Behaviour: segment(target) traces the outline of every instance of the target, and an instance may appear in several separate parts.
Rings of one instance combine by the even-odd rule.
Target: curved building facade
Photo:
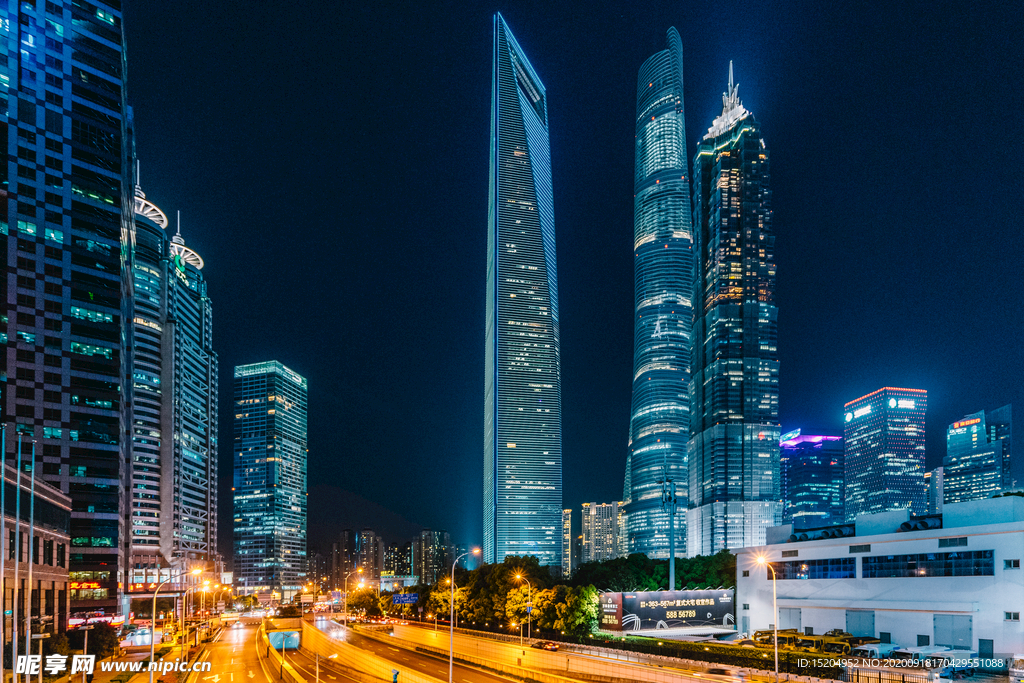
[[[691,355],[693,244],[683,102],[682,47],[678,32],[671,27],[667,34],[667,48],[649,57],[638,72],[634,191],[635,308],[633,385],[626,479],[628,488],[627,522],[629,552],[641,552],[652,558],[669,557],[669,514],[662,496],[666,481],[675,483],[676,512],[676,552],[685,551],[685,512],[687,497],[687,444],[689,436],[689,383]]]
[[[484,561],[494,564],[509,555],[535,555],[544,566],[561,564],[562,493],[558,297],[546,90],[501,16],[495,14],[489,186],[486,316],[484,484]]]
[[[136,187],[135,206],[136,243],[134,272],[135,306],[133,321],[134,343],[132,451],[129,592],[152,592],[152,586],[200,562],[212,570],[210,562],[216,558],[217,526],[217,428],[218,360],[212,348],[212,308],[202,273],[203,261],[195,251],[187,247],[179,234],[167,237],[168,220],[165,214]]]

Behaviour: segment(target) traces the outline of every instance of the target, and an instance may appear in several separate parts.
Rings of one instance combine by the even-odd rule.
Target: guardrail
[[[324,619],[324,621],[311,623],[302,622],[302,649],[324,659],[336,654],[335,662],[366,677],[359,679],[376,682],[383,680],[389,682],[393,680],[393,672],[398,670],[400,683],[445,683],[441,679],[406,669],[401,664],[388,660],[344,642],[345,628]],[[318,627],[317,623],[331,626],[328,633]]]

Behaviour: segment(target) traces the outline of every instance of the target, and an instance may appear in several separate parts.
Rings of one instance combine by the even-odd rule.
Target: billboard
[[[733,588],[712,590],[659,591],[623,593],[604,593],[600,594],[601,618],[600,628],[607,630],[634,631],[669,628],[712,626],[731,628],[735,625]]]

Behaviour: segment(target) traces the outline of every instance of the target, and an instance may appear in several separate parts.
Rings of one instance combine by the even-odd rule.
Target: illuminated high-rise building
[[[925,390],[884,387],[846,404],[844,408],[845,474],[845,516],[847,521],[855,521],[857,515],[908,508],[914,516],[927,513],[925,475],[925,418],[928,394]]]
[[[690,189],[683,105],[683,64],[681,39],[675,28],[667,30],[666,48],[649,57],[639,69],[636,105],[634,196],[634,359],[629,441],[624,497],[629,551],[663,559],[669,557],[669,513],[662,501],[664,489],[674,483],[678,509],[675,519],[675,546],[677,555],[685,551],[685,511],[687,500],[687,448],[690,426],[688,385],[691,359],[693,248]]]
[[[700,143],[693,165],[695,250],[693,356],[690,386],[689,505],[687,512],[687,552],[690,556],[714,554],[725,548],[738,548],[765,544],[767,528],[780,524],[778,388],[777,313],[775,302],[775,234],[772,223],[769,155],[758,123],[740,102],[730,66],[728,91],[723,95],[723,110]]]
[[[555,239],[546,90],[500,14],[494,16],[490,144],[486,312],[483,560],[499,564],[507,555],[534,555],[544,565],[560,565],[562,493],[559,338]]]
[[[821,435],[803,435],[799,429],[782,435],[780,443],[780,491],[783,504],[783,523],[792,523],[796,530],[841,524],[845,521],[844,512],[844,450],[842,437]]]
[[[9,425],[7,463],[14,465],[13,436],[21,433],[26,445],[35,438],[37,474],[71,498],[70,615],[123,612],[129,539],[129,451],[131,415],[131,342],[133,233],[133,183],[126,100],[126,59],[121,2],[88,2],[5,2],[0,9],[3,63],[0,98],[4,119],[0,132],[6,161],[0,165],[0,234],[4,263],[0,341],[6,348],[2,369],[0,419]],[[35,586],[47,601],[63,600],[53,585]]]
[[[134,347],[131,494],[129,569],[129,592],[143,599],[152,593],[153,585],[169,580],[160,593],[169,597],[185,589],[189,570],[198,566],[214,572],[217,564],[218,430],[218,359],[212,345],[212,307],[203,273],[204,262],[197,252],[185,245],[180,233],[167,236],[168,217],[136,186],[135,193],[136,257],[134,267],[135,305],[132,320]]]
[[[966,416],[951,424],[947,430],[947,451],[943,461],[943,501],[948,504],[993,497],[1012,486],[1011,465],[1012,406],[1007,405],[995,410],[979,412]]]
[[[287,601],[304,585],[306,559],[307,505],[307,379],[276,361],[235,366],[234,373],[234,573],[240,594],[276,591]],[[375,555],[373,567],[380,568]]]
[[[613,559],[619,556],[619,546],[618,537],[620,522],[620,502],[602,503],[591,502],[582,504],[582,519],[583,551],[582,562],[603,561]]]
[[[572,561],[572,509],[564,509],[562,512],[562,527],[561,573],[563,578],[570,578],[573,570]]]

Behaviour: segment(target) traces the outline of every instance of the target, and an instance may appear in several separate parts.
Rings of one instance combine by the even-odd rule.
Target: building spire
[[[721,115],[715,118],[704,139],[715,137],[728,131],[737,123],[750,113],[743,106],[738,96],[738,84],[734,82],[733,64],[730,59],[727,92],[723,93],[723,110]]]
[[[177,210],[177,225],[176,234],[171,238],[173,243],[184,245],[184,241],[180,234],[180,210]]]

